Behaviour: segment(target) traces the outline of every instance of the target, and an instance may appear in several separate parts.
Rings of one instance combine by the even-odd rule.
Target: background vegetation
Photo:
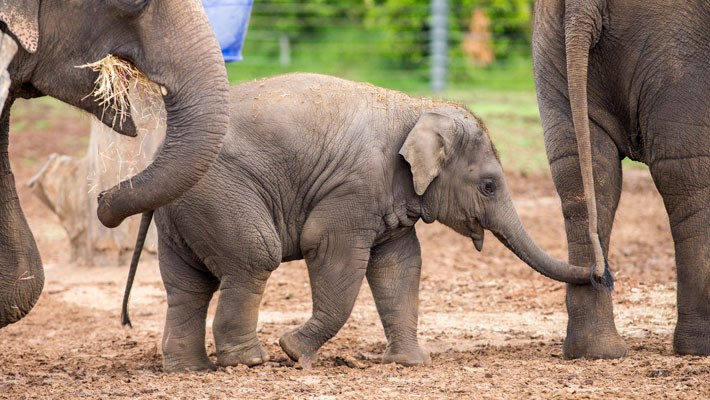
[[[230,66],[231,77],[236,80],[291,71],[317,71],[370,82],[379,85],[408,91],[428,89],[429,63],[430,0],[258,0],[254,4],[244,51],[245,61]],[[519,74],[512,80],[495,80],[497,85],[504,84],[509,89],[533,89],[532,76],[529,70],[531,17],[533,0],[449,0],[449,80],[451,85],[489,82],[488,72],[510,67]],[[468,32],[472,10],[482,8],[490,18],[491,39],[489,44],[496,55],[496,63],[484,68],[477,68],[464,56],[461,45]],[[281,65],[280,41],[287,37],[290,45],[290,65]]]

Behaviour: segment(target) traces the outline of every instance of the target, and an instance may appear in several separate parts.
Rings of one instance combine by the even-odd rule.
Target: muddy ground
[[[612,238],[610,257],[616,272],[615,311],[617,327],[629,346],[628,357],[612,361],[565,360],[561,353],[567,318],[564,305],[564,285],[535,274],[489,234],[482,253],[477,253],[469,240],[438,224],[417,226],[423,251],[419,339],[432,356],[432,365],[412,368],[379,364],[386,341],[366,282],[347,325],[320,350],[320,360],[311,371],[296,369],[277,345],[278,336],[302,323],[310,314],[310,290],[303,262],[283,264],[269,280],[260,314],[259,335],[273,361],[259,367],[223,367],[216,372],[163,374],[160,346],[166,301],[155,258],[147,258],[141,263],[131,299],[133,330],[119,326],[120,303],[126,274],[126,267],[86,267],[69,263],[69,243],[56,218],[23,187],[53,150],[75,155],[85,149],[89,120],[52,104],[18,104],[12,139],[10,152],[22,202],[46,266],[46,287],[32,313],[20,322],[0,330],[0,398],[133,398],[140,399],[305,398],[329,399],[352,398],[706,398],[710,397],[710,358],[674,356],[671,341],[676,316],[674,255],[666,213],[646,170],[626,170],[622,197]],[[566,259],[566,245],[559,202],[549,177],[508,177],[520,215],[540,246],[558,258]],[[214,303],[208,321],[208,353],[215,357],[211,331]]]

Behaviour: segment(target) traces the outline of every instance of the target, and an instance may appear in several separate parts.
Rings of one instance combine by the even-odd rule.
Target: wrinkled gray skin
[[[710,2],[703,0],[675,2],[657,0],[593,1],[536,1],[534,16],[533,57],[539,104],[552,175],[561,198],[569,246],[569,261],[577,265],[591,265],[595,258],[587,232],[587,216],[575,135],[585,131],[584,123],[588,118],[591,137],[592,158],[580,166],[584,171],[593,168],[599,231],[604,255],[608,252],[611,229],[621,190],[622,175],[621,160],[625,157],[647,164],[668,212],[675,247],[678,285],[677,294],[678,317],[673,343],[675,352],[682,354],[710,355],[710,207],[708,201],[710,176]],[[564,349],[565,357],[614,358],[624,356],[628,348],[614,325],[611,294],[568,284],[566,301],[569,317]]]
[[[306,259],[311,283],[313,306],[311,319],[279,339],[284,352],[308,368],[315,359],[318,348],[337,333],[349,317],[364,276],[369,282],[388,341],[384,361],[407,365],[422,364],[430,360],[417,343],[418,291],[421,264],[420,249],[414,226],[420,218],[429,223],[438,220],[471,239],[479,250],[482,245],[484,229],[489,229],[530,266],[552,278],[580,284],[590,281],[590,270],[559,263],[540,250],[527,234],[513,206],[497,156],[484,127],[471,113],[456,104],[411,98],[396,92],[321,75],[295,74],[233,86],[231,124],[221,155],[204,178],[182,197],[154,212],[159,234],[160,268],[167,292],[168,308],[162,348],[165,371],[214,368],[205,351],[205,321],[208,304],[215,290],[221,289],[213,327],[219,365],[258,364],[269,359],[256,335],[258,309],[268,277],[282,261]]]
[[[19,320],[30,311],[40,294],[43,284],[42,264],[33,238],[19,204],[8,156],[10,110],[15,99],[52,96],[102,118],[103,110],[92,97],[86,97],[92,92],[97,73],[75,67],[99,60],[110,53],[130,60],[153,81],[167,89],[164,99],[167,111],[167,138],[160,152],[152,164],[132,179],[132,186],[125,182],[105,192],[99,203],[98,216],[106,226],[117,226],[125,217],[157,208],[184,193],[207,171],[219,152],[227,126],[228,82],[220,51],[199,0],[76,0],[68,1],[0,0],[0,28],[14,36],[21,46],[8,68],[12,83],[0,121],[0,327]],[[130,119],[114,128],[121,134],[135,136],[135,126]],[[102,121],[110,126],[114,115],[108,110]]]

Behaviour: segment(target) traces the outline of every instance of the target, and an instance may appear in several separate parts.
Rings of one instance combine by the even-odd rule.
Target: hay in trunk
[[[103,108],[104,113],[109,109],[115,111],[111,126],[115,126],[117,119],[120,127],[130,114],[130,103],[128,96],[130,91],[138,89],[138,92],[157,97],[160,97],[160,88],[154,83],[130,61],[110,54],[99,61],[78,66],[78,68],[89,68],[99,74],[95,82],[94,90],[86,97],[93,96]]]
[[[129,180],[132,186],[131,178],[147,166],[165,137],[165,124],[166,114],[161,92],[165,90],[151,80],[130,61],[113,55],[109,55],[99,61],[83,65],[77,68],[88,68],[98,73],[94,89],[87,97],[93,96],[105,112],[110,109],[114,111],[112,127],[118,122],[120,127],[129,115],[135,124],[138,138],[125,137],[114,133],[102,123],[98,121],[93,122],[88,156],[90,165],[87,178],[89,186],[89,193],[97,193],[115,185],[124,180]]]

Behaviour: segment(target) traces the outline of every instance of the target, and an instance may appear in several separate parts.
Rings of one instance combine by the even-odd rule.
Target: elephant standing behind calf
[[[388,341],[383,361],[409,365],[426,363],[429,359],[417,343],[418,293],[421,264],[420,249],[414,226],[420,218],[429,223],[438,220],[471,239],[479,251],[483,243],[484,229],[488,229],[525,262],[549,277],[577,284],[588,283],[591,270],[561,263],[540,250],[526,232],[511,201],[499,160],[484,125],[465,108],[452,103],[412,98],[394,91],[320,75],[292,74],[233,86],[230,129],[219,158],[203,179],[182,197],[154,212],[159,238],[160,268],[167,292],[168,308],[162,348],[165,371],[215,368],[205,353],[205,322],[208,304],[215,290],[221,288],[213,328],[219,365],[258,364],[269,359],[256,335],[259,304],[268,278],[282,261],[306,259],[314,304],[310,320],[280,338],[280,345],[292,359],[310,367],[320,346],[335,335],[348,319],[364,277],[368,280]],[[144,215],[143,231],[147,228],[151,215]],[[130,270],[135,273],[137,256]]]
[[[710,355],[710,155],[710,2],[703,0],[674,1],[656,0],[538,0],[535,5],[533,35],[533,60],[540,111],[552,176],[561,199],[569,247],[569,262],[579,265],[590,265],[596,257],[588,233],[588,220],[577,146],[591,144],[591,159],[581,162],[581,171],[594,179],[586,199],[598,209],[598,230],[604,255],[608,252],[612,226],[621,191],[622,172],[621,160],[626,157],[647,164],[668,212],[676,252],[678,319],[673,342],[676,353]],[[615,358],[626,355],[626,345],[617,332],[614,322],[610,294],[575,285],[568,285],[566,301],[569,317],[564,349],[565,357]],[[585,130],[591,138],[584,139]]]

